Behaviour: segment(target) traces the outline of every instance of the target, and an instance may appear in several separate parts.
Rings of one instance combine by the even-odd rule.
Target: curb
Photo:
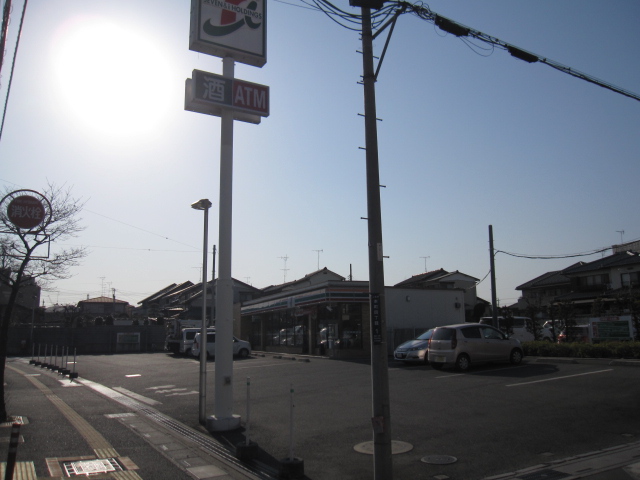
[[[628,359],[593,358],[562,357],[525,357],[529,361],[536,363],[552,363],[575,364],[591,364],[598,365],[619,366],[640,367],[640,360]]]

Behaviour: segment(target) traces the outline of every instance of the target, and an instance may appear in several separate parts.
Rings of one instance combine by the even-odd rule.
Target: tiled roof
[[[630,251],[624,251],[587,263],[577,264],[562,271],[566,274],[571,275],[578,274],[624,266],[640,264],[640,255],[638,252]]]

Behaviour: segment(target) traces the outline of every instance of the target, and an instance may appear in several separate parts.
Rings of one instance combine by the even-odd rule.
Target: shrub
[[[523,349],[526,356],[560,357],[585,358],[611,358],[640,359],[640,342],[636,341],[604,342],[592,344],[578,342],[554,344],[554,343],[542,341],[523,342]]]

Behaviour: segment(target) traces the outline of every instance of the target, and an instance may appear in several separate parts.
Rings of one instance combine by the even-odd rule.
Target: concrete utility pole
[[[489,232],[490,254],[491,285],[492,299],[492,323],[494,327],[499,328],[498,322],[497,299],[496,287],[495,266],[495,262],[494,257],[495,257],[493,241],[493,232],[492,225],[489,225]]]
[[[367,199],[368,213],[369,275],[371,330],[371,352],[373,425],[374,453],[374,480],[389,480],[393,478],[392,463],[390,406],[386,330],[383,253],[380,191],[375,90],[375,74],[373,56],[373,36],[371,22],[371,7],[364,5],[362,9],[362,39],[366,159]]]

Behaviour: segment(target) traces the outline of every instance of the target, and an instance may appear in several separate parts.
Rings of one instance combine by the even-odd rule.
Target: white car
[[[242,358],[248,357],[251,353],[251,346],[249,342],[239,339],[234,336],[233,339],[233,355]],[[207,335],[207,357],[215,357],[215,343],[216,333],[210,331]],[[194,338],[191,350],[191,354],[196,357],[200,357],[200,343],[201,333],[197,333]]]
[[[435,329],[430,329],[420,335],[415,339],[403,343],[396,348],[394,352],[394,359],[409,363],[428,363],[428,343]]]

